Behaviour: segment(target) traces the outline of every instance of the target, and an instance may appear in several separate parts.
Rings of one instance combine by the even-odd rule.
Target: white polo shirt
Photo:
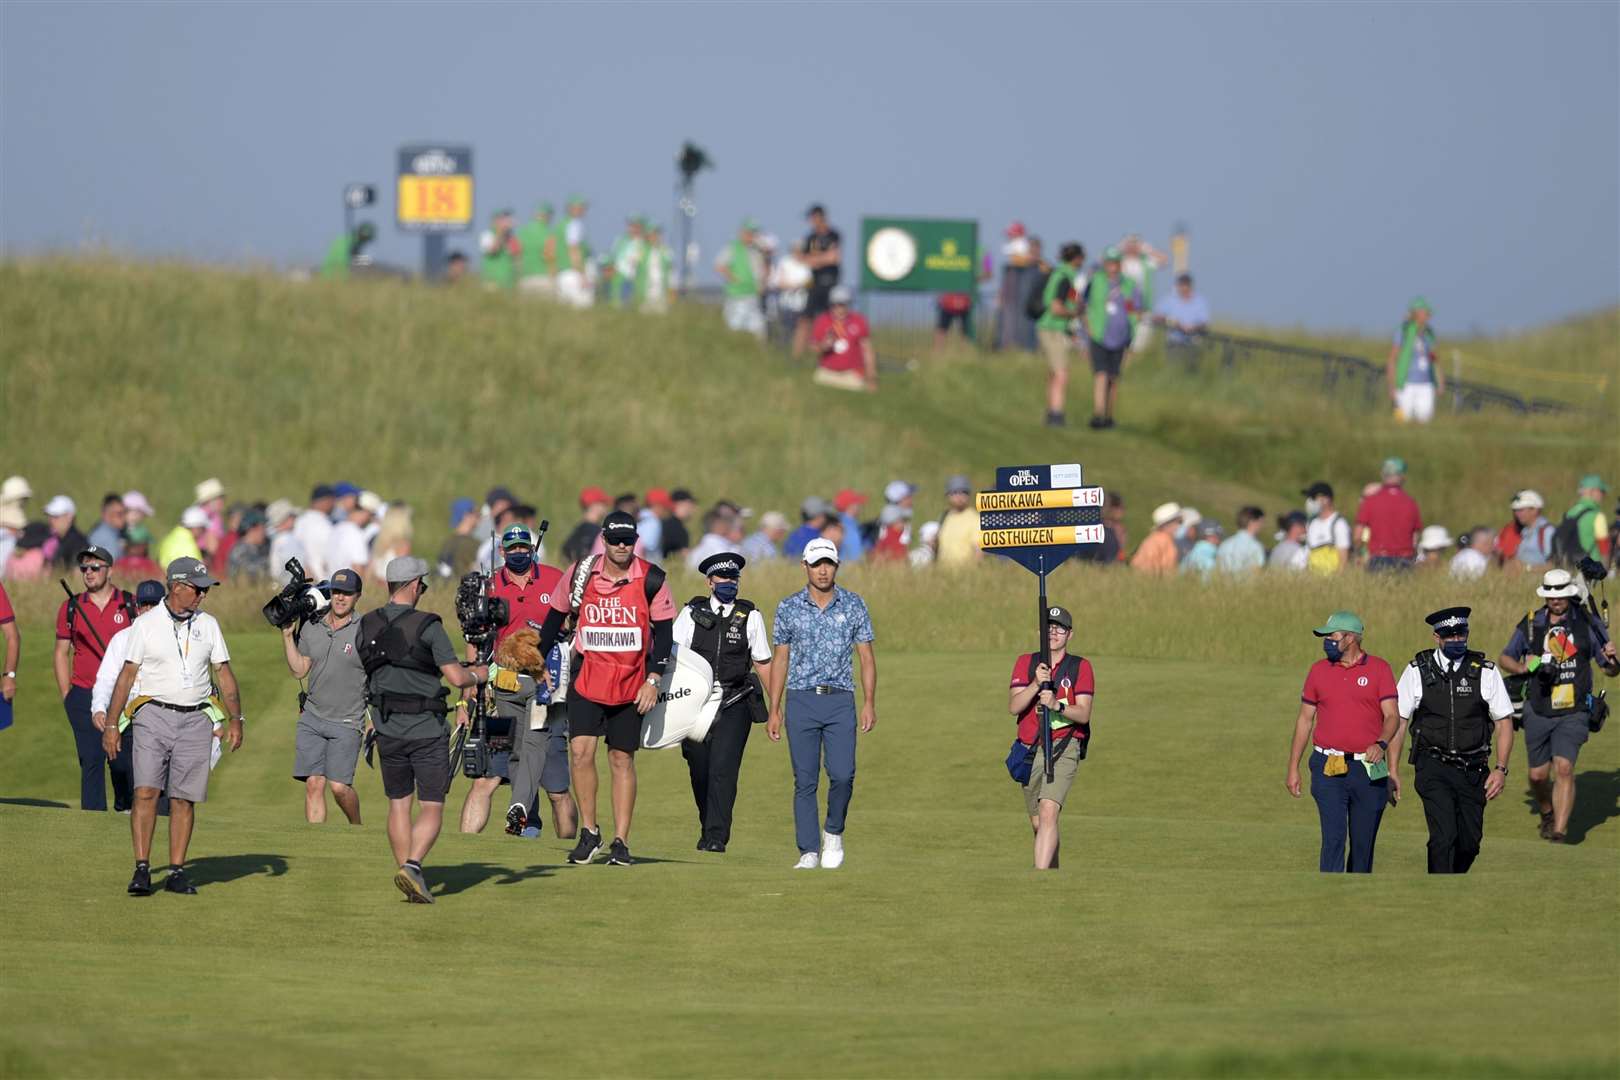
[[[333,527],[325,554],[325,569],[329,575],[342,568],[366,567],[371,560],[370,545],[363,529],[351,521],[344,520]]]
[[[1512,716],[1515,710],[1500,671],[1493,663],[1481,669],[1480,688],[1492,721],[1499,720]],[[1404,720],[1410,720],[1423,693],[1422,676],[1415,660],[1407,664],[1397,682],[1398,715]],[[1443,673],[1457,666],[1436,649],[1434,658]]]
[[[763,663],[770,660],[773,654],[760,611],[756,607],[747,617],[745,631],[750,654],[754,662]],[[672,641],[678,647],[690,647],[695,629],[689,606],[682,605],[672,625]],[[711,611],[724,618],[729,617],[734,609],[734,604],[721,605],[711,594],[709,605]]]
[[[159,605],[136,619],[120,637],[127,637],[127,662],[138,665],[137,677],[143,694],[176,705],[196,705],[207,701],[211,690],[211,666],[228,662],[230,657],[217,621],[208,613],[196,612],[186,620],[174,620],[165,603]]]
[[[1330,545],[1346,552],[1351,548],[1351,529],[1347,520],[1335,510],[1331,515],[1325,518],[1319,516],[1313,517],[1307,522],[1306,548],[1313,549]]]

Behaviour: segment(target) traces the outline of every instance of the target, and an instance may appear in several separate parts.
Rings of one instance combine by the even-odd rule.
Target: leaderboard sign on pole
[[[424,238],[424,274],[430,278],[439,276],[443,262],[444,234],[473,229],[475,208],[472,151],[470,147],[440,144],[414,144],[400,147],[397,157],[396,188],[396,224],[401,231],[422,234]]]
[[[966,220],[883,217],[863,217],[861,225],[863,259],[861,278],[862,291],[956,292],[973,294],[977,287],[976,267],[978,256],[977,221]]]

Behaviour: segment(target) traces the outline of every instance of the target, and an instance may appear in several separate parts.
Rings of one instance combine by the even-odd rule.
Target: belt
[[[1473,752],[1448,752],[1435,747],[1420,747],[1420,753],[1432,757],[1445,764],[1462,767],[1467,767],[1483,765],[1488,761],[1490,750],[1488,746]]]
[[[1365,762],[1366,758],[1366,753],[1354,753],[1333,749],[1325,748],[1313,745],[1313,751],[1324,755],[1341,755],[1359,761]]]
[[[812,692],[818,695],[826,695],[848,693],[853,693],[852,689],[827,685],[817,685],[811,688]]]
[[[208,707],[207,702],[187,705],[175,704],[154,699],[147,704],[156,704],[163,708],[173,711],[184,713],[203,711]]]

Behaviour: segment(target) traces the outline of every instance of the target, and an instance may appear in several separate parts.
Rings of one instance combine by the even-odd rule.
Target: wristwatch
[[[1059,714],[1061,715],[1066,713],[1066,705],[1064,701],[1060,700],[1056,704],[1056,708]]]
[[[1376,742],[1379,747],[1384,750],[1388,750],[1388,741],[1381,739],[1376,740]]]
[[[1507,765],[1497,764],[1493,769],[1501,771],[1504,776],[1507,776],[1509,771]]]
[[[15,671],[5,671],[7,672],[0,673],[0,677],[11,678],[16,678],[17,674]]]
[[[648,674],[645,680],[646,684],[656,688],[661,681],[659,676],[655,674]]]

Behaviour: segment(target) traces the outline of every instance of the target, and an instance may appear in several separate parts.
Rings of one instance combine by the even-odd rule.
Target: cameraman
[[[1581,586],[1566,569],[1547,570],[1536,592],[1547,603],[1521,620],[1497,663],[1508,675],[1529,675],[1524,694],[1523,723],[1531,787],[1541,815],[1540,835],[1554,843],[1564,843],[1575,795],[1573,770],[1580,748],[1589,736],[1594,705],[1592,666],[1594,662],[1611,678],[1620,673],[1620,659],[1602,621],[1580,606]]]
[[[330,606],[318,621],[289,623],[281,628],[285,658],[293,677],[309,684],[299,693],[300,711],[296,726],[294,778],[305,783],[305,812],[308,823],[324,823],[326,818],[325,794],[328,786],[337,805],[352,826],[361,824],[359,799],[353,783],[363,737],[365,706],[365,673],[359,657],[357,638],[359,620],[353,616],[361,590],[361,577],[352,569],[342,568],[332,575]]]

